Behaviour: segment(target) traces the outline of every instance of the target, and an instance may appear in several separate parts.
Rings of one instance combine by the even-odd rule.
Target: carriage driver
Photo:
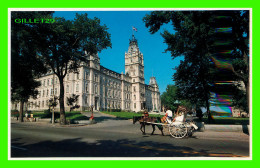
[[[169,123],[171,123],[173,114],[171,113],[173,113],[169,108],[166,112],[165,117],[166,117],[166,121]]]

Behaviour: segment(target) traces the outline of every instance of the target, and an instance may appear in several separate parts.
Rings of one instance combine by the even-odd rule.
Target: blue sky
[[[158,32],[154,34],[150,34],[144,23],[141,19],[147,14],[151,12],[147,11],[90,11],[86,12],[80,11],[58,11],[54,13],[54,17],[64,17],[67,19],[74,19],[76,13],[87,13],[90,18],[98,17],[101,21],[101,25],[105,25],[109,28],[108,31],[111,35],[112,48],[104,49],[99,55],[101,64],[105,67],[115,71],[119,73],[124,72],[124,55],[128,48],[129,44],[129,40],[132,35],[132,26],[136,27],[138,31],[134,33],[138,41],[139,47],[144,56],[144,63],[145,83],[148,84],[149,80],[152,75],[156,77],[161,93],[164,92],[168,84],[174,84],[174,81],[172,79],[172,75],[176,71],[172,69],[179,64],[179,59],[172,60],[171,56],[169,52],[165,53],[164,50],[168,47],[163,41],[163,39],[160,34],[165,29],[173,32],[171,24],[164,25]]]

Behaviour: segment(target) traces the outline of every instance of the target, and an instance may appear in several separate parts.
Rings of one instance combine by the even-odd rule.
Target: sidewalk
[[[205,127],[205,131],[221,132],[242,132],[248,134],[250,131],[250,125],[210,125],[206,124]]]

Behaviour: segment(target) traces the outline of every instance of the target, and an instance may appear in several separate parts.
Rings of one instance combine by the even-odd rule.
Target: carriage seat
[[[174,122],[168,118],[165,120],[170,124],[178,125],[183,123],[185,118],[184,119],[184,115],[179,116],[175,117],[175,121]]]

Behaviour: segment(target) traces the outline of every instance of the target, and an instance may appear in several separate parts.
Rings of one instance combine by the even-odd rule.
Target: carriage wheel
[[[188,127],[187,136],[192,137],[194,129],[192,128],[194,127],[190,127],[189,129]]]
[[[187,127],[183,124],[179,124],[181,125],[175,125],[169,126],[169,131],[172,137],[177,138],[182,138],[186,136],[187,132]]]

